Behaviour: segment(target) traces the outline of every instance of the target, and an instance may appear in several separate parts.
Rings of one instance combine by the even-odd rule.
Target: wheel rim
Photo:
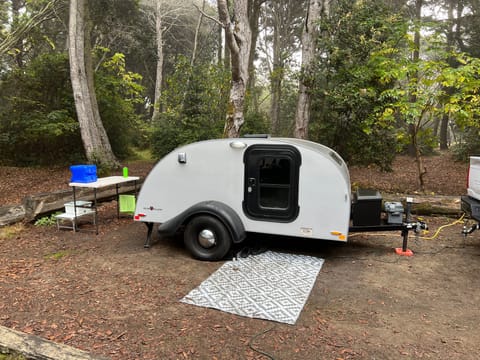
[[[209,248],[213,247],[216,243],[215,235],[212,230],[206,229],[205,229],[200,232],[198,236],[198,240],[200,245],[205,248]]]

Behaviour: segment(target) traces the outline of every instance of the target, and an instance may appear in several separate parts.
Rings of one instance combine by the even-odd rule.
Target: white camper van
[[[134,220],[147,223],[148,231],[145,247],[149,247],[153,225],[158,224],[159,234],[172,234],[184,226],[184,243],[194,257],[205,260],[218,260],[225,256],[233,244],[243,241],[249,232],[346,242],[349,231],[369,231],[402,230],[405,241],[409,230],[414,225],[402,223],[403,209],[392,211],[388,225],[382,225],[380,217],[382,200],[378,192],[357,193],[354,205],[353,227],[350,227],[352,202],[349,172],[343,159],[333,150],[320,144],[304,140],[287,138],[274,138],[259,135],[242,138],[204,141],[190,144],[175,150],[160,160],[146,178],[138,197]],[[396,216],[400,213],[400,222]]]

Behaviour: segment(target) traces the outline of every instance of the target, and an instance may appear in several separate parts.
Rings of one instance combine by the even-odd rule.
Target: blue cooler
[[[82,183],[88,183],[97,181],[97,169],[96,165],[73,165],[69,167],[72,175],[70,183],[71,182]]]

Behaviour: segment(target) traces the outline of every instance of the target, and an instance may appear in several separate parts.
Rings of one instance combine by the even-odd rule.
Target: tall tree
[[[422,9],[424,0],[415,0],[414,31],[414,41],[412,55],[412,61],[415,70],[412,72],[411,79],[412,77],[411,83],[410,100],[412,104],[416,103],[418,98],[417,93],[418,93],[419,79],[420,75],[417,66],[419,62],[420,58],[421,32],[421,27]],[[411,143],[409,149],[410,155],[415,157],[417,166],[417,170],[420,186],[423,191],[424,187],[424,177],[427,171],[422,159],[421,154],[418,134],[422,123],[423,111],[420,115],[408,122],[408,126]]]
[[[251,49],[248,63],[249,73],[248,90],[252,96],[251,95],[252,104],[254,112],[258,112],[258,97],[255,89],[256,85],[256,81],[255,64],[254,64],[256,52],[256,48],[260,30],[259,25],[259,19],[260,17],[262,4],[264,4],[267,0],[250,0],[249,3],[249,17],[251,33]]]
[[[448,5],[448,16],[446,32],[446,49],[448,53],[453,51],[454,43],[454,35],[455,31],[454,26],[454,9],[455,5],[453,1],[450,1]],[[448,150],[448,125],[450,118],[449,113],[444,113],[441,119],[440,124],[439,142],[441,150]],[[444,87],[443,89],[447,95],[452,95],[453,88]],[[451,68],[455,66],[455,60],[450,56],[448,62]]]
[[[266,25],[269,30],[265,40],[269,42],[266,52],[270,52],[271,64],[268,65],[270,81],[271,99],[270,109],[271,127],[272,134],[279,134],[281,123],[281,105],[283,101],[284,83],[288,69],[288,65],[292,58],[293,54],[297,53],[304,23],[305,9],[306,2],[297,0],[281,0],[279,1],[271,1],[266,8]]]
[[[319,33],[317,23],[323,14],[328,14],[328,0],[309,0],[302,37],[302,62],[301,77],[299,87],[299,91],[295,119],[294,137],[304,139],[308,138],[308,127],[310,116],[310,111],[311,97],[310,92],[311,86],[310,82],[312,78],[312,68],[316,53],[316,39]]]
[[[163,46],[163,30],[162,9],[162,5],[161,1],[156,1],[155,12],[155,18],[156,40],[157,57],[156,70],[156,75],[154,97],[154,107],[152,117],[153,120],[157,117],[160,110],[160,105],[159,100],[160,100],[162,84],[163,80],[163,65],[164,61]]]
[[[227,110],[226,121],[224,131],[224,137],[238,137],[240,133],[240,129],[244,122],[244,113],[245,95],[249,77],[248,67],[251,48],[251,31],[248,16],[248,0],[234,0],[233,5],[233,19],[231,20],[230,12],[228,7],[227,0],[218,0],[217,5],[218,6],[219,18],[224,28],[226,41],[230,50],[231,62],[231,76],[232,74],[229,104]]]
[[[69,49],[70,73],[78,120],[83,144],[88,161],[95,163],[101,167],[106,168],[111,168],[118,167],[118,161],[113,153],[107,134],[101,120],[94,88],[93,69],[90,44],[89,42],[91,29],[88,20],[88,11],[87,0],[71,0],[69,14]]]
[[[202,3],[201,12],[200,10],[199,15],[196,28],[195,27],[195,32],[194,41],[191,59],[191,66],[195,65],[194,64],[196,59],[199,40],[200,31],[204,14],[206,4],[206,0],[203,0]]]

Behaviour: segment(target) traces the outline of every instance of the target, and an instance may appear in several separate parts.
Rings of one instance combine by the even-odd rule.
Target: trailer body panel
[[[351,202],[350,180],[346,164],[336,152],[322,145],[299,139],[275,138],[242,138],[203,141],[187,145],[173,151],[158,162],[146,178],[139,195],[134,218],[138,221],[163,224],[204,202],[211,201],[225,204],[237,214],[246,232],[250,232],[305,237],[320,239],[346,241],[349,227]]]

